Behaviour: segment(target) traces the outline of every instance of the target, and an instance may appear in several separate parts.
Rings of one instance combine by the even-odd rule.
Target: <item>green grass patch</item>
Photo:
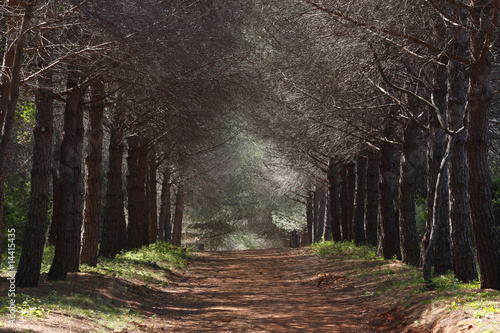
[[[425,287],[421,268],[417,268],[403,264],[397,260],[385,260],[376,254],[376,248],[365,246],[356,247],[352,242],[337,242],[327,241],[311,245],[311,253],[320,256],[326,256],[335,261],[349,261],[349,265],[355,272],[355,279],[373,278],[375,282],[374,290],[365,292],[367,296],[378,296],[396,304],[404,304],[412,302],[421,302],[432,304],[433,308],[444,308],[450,311],[465,311],[471,314],[477,319],[486,318],[500,313],[500,291],[486,290],[481,290],[479,281],[464,283],[455,278],[452,273],[444,275],[434,275],[433,280],[434,291],[428,291]]]
[[[18,317],[27,318],[37,317],[39,318],[44,317],[48,313],[48,309],[46,308],[44,303],[40,299],[23,294],[16,294],[16,314]],[[5,305],[0,308],[0,314],[8,314],[10,309],[8,307],[9,302],[9,298],[5,297],[0,297],[0,303]]]
[[[126,330],[133,326],[132,322],[139,323],[145,319],[141,306],[131,307],[124,302],[109,295],[103,295],[95,290],[101,286],[110,292],[122,287],[122,297],[129,292],[128,288],[152,283],[162,286],[168,284],[168,273],[175,269],[185,267],[191,258],[191,252],[164,242],[160,242],[134,250],[122,252],[113,259],[105,258],[100,258],[96,267],[82,265],[79,270],[90,275],[69,275],[66,281],[44,286],[45,290],[36,292],[36,296],[20,293],[16,295],[17,318],[43,318],[50,312],[63,314],[70,317],[90,319],[92,323],[110,330]],[[54,247],[47,247],[44,252],[42,267],[42,273],[47,273],[54,256]],[[7,316],[9,300],[7,297],[0,297],[2,308],[0,308],[0,316]],[[80,281],[79,287],[90,282],[96,289],[82,287],[71,290],[72,280]],[[108,280],[97,279],[91,275],[114,277]],[[71,292],[65,292],[58,289],[66,290],[70,288]],[[6,272],[6,268],[2,267],[1,273]],[[141,282],[137,285],[137,280]]]
[[[165,242],[159,242],[143,247],[140,249],[124,252],[118,255],[115,260],[123,262],[132,262],[155,267],[173,268],[176,267],[185,267],[191,257],[190,251],[183,248],[177,247]]]
[[[51,312],[62,313],[70,317],[84,317],[101,327],[104,327],[111,330],[123,330],[131,327],[130,321],[141,322],[144,317],[136,310],[118,304],[112,300],[96,296],[82,294],[77,292],[68,294],[62,294],[53,289],[48,295],[35,297],[25,294],[17,294],[16,313],[17,318],[44,318]],[[0,308],[0,315],[6,315],[9,310],[7,306]],[[8,304],[8,299],[1,299],[2,304]]]
[[[186,266],[191,256],[191,251],[177,247],[165,242],[159,242],[138,249],[122,252],[113,259],[101,258],[96,267],[81,265],[80,270],[87,273],[95,273],[105,275],[111,275],[122,278],[129,279],[136,279],[144,282],[162,285],[168,283],[164,278],[164,273],[177,268],[182,268]]]
[[[357,246],[351,241],[336,242],[332,241],[323,241],[325,242],[315,243],[311,245],[312,254],[313,253],[320,256],[324,256],[329,255],[334,260],[376,260],[376,261],[384,259],[376,254],[376,248],[369,246]]]

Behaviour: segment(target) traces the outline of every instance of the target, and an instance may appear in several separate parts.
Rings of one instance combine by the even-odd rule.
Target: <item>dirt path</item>
[[[107,332],[112,333],[201,332],[365,332],[392,333],[463,332],[479,331],[498,332],[499,314],[477,318],[476,310],[463,308],[450,312],[445,303],[433,302],[441,295],[436,291],[414,294],[414,291],[399,288],[408,277],[401,261],[369,262],[358,260],[333,260],[305,254],[305,250],[273,249],[273,250],[196,253],[191,263],[179,272],[158,268],[154,279],[123,278],[113,274],[91,273],[71,273],[66,281],[42,282],[38,288],[23,288],[17,291],[24,297],[28,297],[35,306],[48,309],[40,316],[19,316],[15,323],[10,323],[5,314],[0,317],[0,332],[63,333],[86,333]],[[0,279],[0,289],[5,296],[9,287],[7,279]],[[374,292],[384,289],[381,295]]]
[[[215,252],[199,253],[184,273],[184,277],[177,283],[170,287],[170,297],[164,294],[155,296],[151,301],[157,304],[156,312],[159,320],[146,326],[148,331],[201,332],[376,332],[369,306],[365,304],[366,295],[363,286],[352,281],[340,271],[336,271],[334,266],[328,267],[324,259],[306,255],[295,249],[274,250]]]

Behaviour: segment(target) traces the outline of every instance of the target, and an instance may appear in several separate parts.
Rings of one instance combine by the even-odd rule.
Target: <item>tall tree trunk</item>
[[[60,148],[61,144],[55,137],[54,139],[55,142],[54,147],[52,170],[52,214],[49,227],[48,232],[46,243],[47,246],[51,245],[55,246],[57,237],[57,224],[60,219],[60,188],[59,190],[60,182],[59,176],[60,152]]]
[[[102,160],[103,138],[103,120],[104,108],[103,104],[105,96],[104,83],[98,80],[93,83],[91,88],[92,92],[92,101],[89,113],[89,119],[90,127],[88,133],[88,151],[86,159],[86,184],[84,221],[81,258],[81,263],[93,266],[97,265],[100,223],[101,225],[102,179]]]
[[[82,240],[83,210],[84,182],[82,170],[83,154],[83,144],[85,135],[84,120],[84,97],[86,88],[82,89],[82,93],[78,107],[78,110],[76,126],[76,152],[79,162],[74,164],[73,172],[76,185],[75,197],[74,200],[75,206],[74,215],[75,227],[71,236],[71,249],[68,267],[68,272],[79,272],[80,259]]]
[[[170,243],[172,235],[171,218],[171,191],[170,176],[171,174],[168,168],[163,172],[162,188],[161,197],[160,214],[159,218],[160,232],[160,237],[165,241]]]
[[[465,143],[468,172],[468,190],[470,202],[471,220],[480,271],[481,288],[490,288],[500,290],[500,236],[493,209],[488,162],[488,125],[492,93],[489,83],[491,67],[491,60],[488,47],[496,32],[495,28],[498,11],[498,1],[480,0],[471,0],[471,6],[470,17],[475,28],[471,33],[471,57],[473,61],[470,67],[468,108],[467,117],[468,129]]]
[[[399,234],[403,260],[405,264],[416,266],[420,266],[420,250],[416,225],[416,208],[415,203],[416,181],[416,171],[425,166],[425,154],[419,151],[419,144],[418,140],[419,132],[419,127],[414,121],[410,121],[406,126],[404,133],[404,144],[402,150],[400,165],[399,194]]]
[[[364,154],[359,154],[357,158],[356,177],[355,206],[353,220],[353,239],[356,245],[360,245],[366,242],[364,223],[365,225],[365,210],[366,188],[366,180],[367,160]]]
[[[465,140],[466,134],[465,131],[457,135],[449,166],[450,205],[451,251],[452,251],[454,275],[459,280],[466,282],[478,279],[476,264],[471,240],[470,219],[469,203],[467,193],[467,171],[465,157]],[[464,116],[467,96],[466,85],[466,65],[455,61],[448,62],[448,122],[451,130],[458,130],[462,124],[462,120]],[[467,57],[467,38],[461,31],[454,34],[454,38],[455,42],[453,46],[456,53],[463,57]]]
[[[355,169],[356,165],[352,162],[348,162],[346,168],[347,166],[347,180],[348,202],[348,240],[353,240],[353,223],[355,203],[355,199],[356,177]]]
[[[143,216],[144,198],[144,188],[140,185],[138,172],[139,166],[139,139],[136,135],[128,139],[127,167],[128,171],[127,178],[127,195],[128,199],[127,202],[128,218],[127,237],[127,248],[130,249],[138,248],[142,245],[141,242],[142,239],[141,234],[141,220],[145,217]]]
[[[55,256],[47,277],[48,280],[64,280],[68,272],[74,269],[75,250],[77,250],[76,257],[78,261],[79,255],[79,251],[81,226],[80,203],[81,196],[80,192],[82,155],[82,143],[80,140],[83,121],[83,98],[85,90],[79,86],[79,81],[80,77],[73,65],[68,67],[68,81],[67,86],[70,91],[67,98],[64,116],[64,136],[61,145],[59,173],[60,209],[56,232]]]
[[[330,241],[333,239],[332,232],[332,227],[331,229],[332,224],[332,220],[331,211],[329,207],[330,205],[330,200],[327,193],[326,200],[326,219],[324,233],[324,238],[326,241]]]
[[[31,176],[31,184],[30,203],[21,256],[15,279],[17,287],[38,287],[46,230],[52,168],[53,111],[52,72],[49,71],[38,78],[38,91],[36,95],[36,124],[34,132],[34,147],[33,162]]]
[[[294,248],[298,248],[300,245],[300,239],[299,234],[297,230],[293,230],[290,234],[290,247]]]
[[[178,185],[176,193],[175,209],[174,214],[174,222],[172,240],[172,244],[177,246],[181,246],[182,224],[183,220],[184,202],[184,196],[183,189],[182,185]]]
[[[435,186],[439,172],[441,162],[446,150],[446,135],[442,127],[434,110],[429,110],[429,117],[430,135],[428,138],[428,155],[427,180],[428,196],[426,229],[422,243],[422,254],[424,254],[427,248],[431,231],[433,227],[434,209]],[[434,258],[430,259],[435,268],[436,273],[442,274],[452,269],[451,247],[449,236],[449,202],[447,168],[444,168],[445,176],[442,181],[440,191],[443,192],[438,195],[443,206],[440,213],[437,217],[438,225],[444,228],[437,230],[437,238],[434,250]],[[446,93],[447,89],[446,80],[446,74],[444,65],[436,66],[433,95],[433,99],[443,119],[446,117]],[[447,59],[439,59],[446,63]]]
[[[148,161],[148,181],[149,199],[148,197],[149,210],[149,243],[155,243],[158,238],[158,228],[157,195],[157,177],[156,156],[156,152],[152,149]]]
[[[379,154],[377,151],[373,151],[368,154],[367,180],[366,191],[366,215],[365,219],[366,231],[366,240],[369,245],[376,246],[377,244],[378,204],[379,199],[378,196],[379,169],[380,162],[379,158]]]
[[[439,168],[435,188],[433,202],[434,209],[433,212],[433,218],[432,226],[427,247],[424,252],[422,262],[423,260],[423,276],[426,286],[432,288],[431,272],[432,264],[432,252],[435,251],[435,246],[437,245],[439,234],[439,230],[444,228],[441,224],[448,223],[448,220],[440,219],[441,214],[440,210],[446,206],[441,202],[445,198],[441,190],[443,182],[446,180],[447,176],[446,170],[456,137],[456,135],[452,135],[447,143],[447,147]]]
[[[339,171],[336,163],[332,158],[329,163],[328,179],[329,189],[329,199],[330,201],[328,206],[330,211],[331,221],[332,237],[334,241],[341,241],[342,238],[341,233],[340,200],[340,182],[338,173]]]
[[[318,199],[319,204],[318,205],[317,229],[317,233],[315,241],[317,242],[321,242],[322,238],[323,238],[324,232],[326,213],[326,203],[327,197],[326,188],[324,184],[321,184],[316,192]]]
[[[32,11],[35,1],[25,1],[20,4],[16,1],[9,1],[5,9],[8,14],[5,19],[10,27],[6,33],[4,38],[6,42],[0,69],[0,176],[0,240],[3,239],[3,217],[4,195],[4,188],[7,166],[7,157],[15,121],[15,113],[17,106],[19,96],[20,80],[20,75],[23,59],[24,46],[27,33],[32,17]],[[2,242],[0,241],[0,257],[2,253]]]
[[[394,148],[392,144],[386,143],[382,143],[381,147],[379,193],[380,198],[379,203],[379,225],[378,230],[379,246],[379,251],[385,259],[390,259],[394,257],[401,258],[401,254],[399,244],[397,226],[395,217],[394,202],[394,194],[396,186],[396,178],[393,169]],[[392,137],[394,130],[391,124],[387,124],[385,131],[386,137]]]
[[[308,242],[308,239],[307,226],[304,226],[301,233],[300,242],[301,247],[304,247],[308,245],[307,240]]]
[[[312,238],[314,242],[319,242],[320,240],[319,236],[320,232],[319,229],[319,225],[320,193],[320,186],[316,186],[316,187],[315,191],[311,192],[313,193],[313,227]]]
[[[341,223],[342,241],[348,240],[349,218],[349,212],[348,214],[349,206],[348,188],[347,175],[347,169],[345,163],[341,165],[339,172],[340,184],[340,215]]]
[[[121,108],[114,111],[114,118],[110,128],[109,157],[109,170],[107,174],[107,181],[108,185],[106,193],[103,221],[103,227],[100,250],[101,255],[112,258],[126,247],[127,234],[124,207],[124,199],[122,179],[122,171],[124,148],[122,131],[121,126],[123,122],[123,114]]]
[[[145,145],[141,145],[138,150],[138,191],[139,199],[138,208],[140,211],[140,236],[141,240],[140,242],[140,246],[147,245],[149,244],[149,208],[146,199],[147,186],[146,179],[148,164],[148,150]]]
[[[307,231],[307,238],[306,245],[312,244],[313,240],[313,231],[314,217],[313,208],[314,204],[313,203],[313,191],[308,191],[308,195],[306,201],[306,211]]]
[[[443,227],[438,230],[438,237],[435,249],[434,250],[434,266],[436,274],[445,274],[449,271],[453,271],[453,264],[451,252],[450,230],[449,219],[450,210],[449,205],[448,165],[446,164],[444,171],[444,176],[441,187],[442,205],[439,210],[439,224]],[[434,101],[436,102],[442,117],[446,122],[447,108],[447,69],[443,66],[439,66],[436,75],[437,75],[436,90],[434,93]],[[442,133],[444,139],[442,144],[436,143],[439,150],[439,158],[442,159],[446,151],[446,135]],[[447,64],[448,59],[442,59],[443,63]],[[438,160],[438,171],[441,160]]]

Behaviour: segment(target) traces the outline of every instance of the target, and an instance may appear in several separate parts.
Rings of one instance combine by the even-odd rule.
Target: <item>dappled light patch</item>
[[[8,309],[0,308],[0,322],[7,327],[29,329],[42,332],[66,332],[74,328],[77,332],[114,331],[128,331],[141,326],[146,317],[156,316],[148,300],[153,295],[162,293],[172,282],[172,289],[183,277],[175,270],[186,266],[191,255],[190,251],[160,242],[134,251],[124,252],[113,259],[102,258],[96,267],[82,265],[80,273],[70,273],[66,281],[52,282],[44,282],[37,288],[23,288],[19,289],[18,321],[13,325],[7,325],[6,315]],[[45,253],[46,257],[53,257],[53,248],[49,247]],[[5,289],[5,280],[1,279],[0,288]]]
[[[328,286],[334,290],[339,291],[344,291],[349,289],[353,289],[356,287],[352,284],[348,282],[351,280],[347,277],[342,275],[336,275],[329,273],[321,273],[305,280],[304,282],[310,284],[316,285],[317,287]]]
[[[324,242],[312,245],[312,253],[325,257],[334,265],[345,264],[353,274],[348,275],[355,284],[362,282],[368,286],[365,295],[374,303],[378,305],[380,311],[374,321],[389,325],[379,332],[412,332],[416,333],[427,332],[433,329],[445,332],[469,331],[486,332],[493,332],[499,327],[500,319],[500,292],[493,290],[480,290],[478,281],[464,283],[457,280],[452,273],[434,276],[433,280],[434,290],[430,291],[425,287],[421,269],[406,265],[398,260],[383,260],[372,251],[365,248],[356,249],[351,242]],[[313,277],[318,281],[325,278],[325,273]]]

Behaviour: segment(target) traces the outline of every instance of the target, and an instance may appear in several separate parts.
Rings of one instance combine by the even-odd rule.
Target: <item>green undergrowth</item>
[[[131,308],[113,299],[90,294],[76,292],[64,293],[54,290],[50,290],[49,294],[34,296],[22,293],[16,294],[16,320],[21,319],[44,319],[51,313],[58,314],[62,314],[67,317],[84,319],[90,323],[99,331],[99,327],[115,331],[120,331],[132,327],[131,323],[136,322],[142,323],[145,318],[138,309]],[[8,312],[8,308],[4,305],[0,310],[0,316],[6,316]],[[5,325],[7,318],[0,318],[0,327]],[[9,301],[4,298],[0,298],[2,305]]]
[[[82,272],[91,273],[96,273],[106,275],[111,275],[127,279],[136,279],[144,282],[164,285],[169,282],[164,279],[165,273],[177,268],[182,268],[186,266],[191,256],[189,250],[177,247],[165,242],[159,242],[144,247],[140,249],[123,252],[113,259],[101,258],[99,263],[94,267],[83,265],[79,268]]]
[[[383,261],[383,258],[377,255],[376,249],[372,247],[368,246],[357,246],[352,242],[348,242],[346,241],[342,242],[326,241],[321,242],[312,244],[311,248],[313,253],[320,256],[329,256],[333,260],[355,260],[359,259],[366,260]]]
[[[340,242],[327,241],[311,245],[311,253],[320,256],[328,256],[329,259],[347,263],[355,272],[355,279],[360,280],[373,279],[373,289],[366,292],[366,296],[378,297],[386,303],[395,307],[408,306],[416,303],[425,304],[432,304],[433,309],[445,309],[449,311],[459,311],[470,314],[478,321],[500,314],[500,291],[488,290],[481,290],[479,281],[474,281],[467,283],[462,282],[453,277],[453,273],[442,275],[434,275],[433,280],[434,290],[430,291],[424,287],[424,282],[421,268],[417,268],[403,264],[398,260],[385,260],[376,254],[376,248],[368,246],[355,246],[353,242]]]
[[[113,259],[100,258],[96,267],[82,265],[78,274],[71,273],[65,281],[49,283],[41,283],[40,288],[18,290],[16,294],[16,318],[46,318],[49,313],[62,314],[69,317],[83,319],[95,326],[97,331],[108,330],[128,330],[136,323],[142,323],[145,319],[143,304],[131,305],[127,303],[128,295],[138,288],[146,288],[151,285],[163,286],[168,284],[172,271],[186,266],[191,257],[190,251],[164,242],[160,242],[135,250],[122,252]],[[9,300],[5,291],[0,296],[0,329],[9,320],[7,316],[9,312]],[[54,247],[48,247],[44,252],[42,268],[42,279],[48,271],[54,255]]]

